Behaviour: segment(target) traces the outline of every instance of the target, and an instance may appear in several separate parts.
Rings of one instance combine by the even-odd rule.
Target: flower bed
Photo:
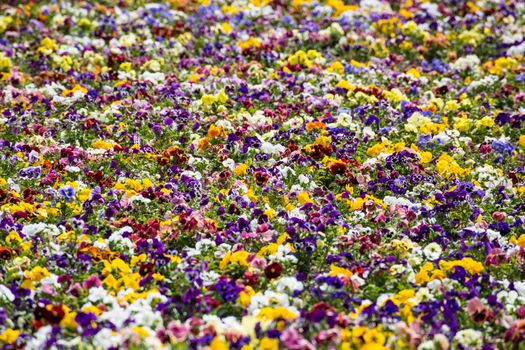
[[[519,349],[525,344],[525,65],[525,3],[517,0],[427,1],[258,0],[218,1],[173,0],[162,4],[124,1],[42,3],[6,1],[0,7],[0,348],[5,349],[323,349]]]

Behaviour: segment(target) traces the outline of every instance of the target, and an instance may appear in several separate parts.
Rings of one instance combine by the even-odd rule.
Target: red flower
[[[345,163],[341,161],[333,161],[335,162],[331,162],[328,167],[330,172],[333,174],[343,174],[346,172],[347,168]]]
[[[504,337],[505,342],[510,342],[515,344],[519,344],[521,342],[525,340],[525,319],[519,319],[514,322],[514,324],[505,332]]]
[[[12,258],[13,257],[13,253],[12,252],[9,248],[0,246],[0,260],[8,260]]]
[[[268,279],[272,279],[276,278],[280,276],[282,272],[282,267],[279,263],[275,262],[274,262],[270,264],[264,269],[264,272],[266,276]]]
[[[254,173],[254,178],[256,183],[260,186],[266,183],[268,180],[270,176],[266,173],[262,171],[258,171]]]
[[[468,313],[472,319],[476,322],[482,322],[488,319],[489,319],[491,313],[487,306],[478,298],[473,298],[468,302],[467,309]]]
[[[251,272],[247,270],[246,270],[243,275],[243,279],[245,284],[251,286],[255,285],[257,283],[258,275],[257,273]]]
[[[43,320],[50,324],[59,324],[64,317],[65,313],[61,304],[57,305],[39,305],[35,308],[34,313],[35,318],[38,322]]]

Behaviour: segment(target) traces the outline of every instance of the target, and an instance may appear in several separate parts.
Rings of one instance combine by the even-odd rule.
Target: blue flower
[[[58,192],[59,196],[64,198],[68,201],[73,201],[75,198],[75,190],[72,186],[68,185],[61,187]]]
[[[515,149],[515,145],[511,142],[501,141],[496,140],[492,142],[492,146],[495,151],[501,154],[505,154],[512,155]]]
[[[33,167],[29,167],[21,169],[19,172],[20,177],[25,178],[36,178],[42,175],[42,168],[39,166],[35,166]]]

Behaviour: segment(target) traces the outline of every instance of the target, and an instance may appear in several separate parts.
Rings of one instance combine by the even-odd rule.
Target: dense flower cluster
[[[525,2],[518,0],[354,0],[174,0],[164,3],[125,2],[1,2],[0,21],[0,348],[183,349],[365,349],[518,349],[525,345]]]

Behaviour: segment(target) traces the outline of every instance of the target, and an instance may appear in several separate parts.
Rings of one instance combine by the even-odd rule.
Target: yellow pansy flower
[[[448,262],[444,260],[440,261],[440,268],[446,271],[450,271],[457,266],[464,268],[468,273],[473,275],[478,274],[484,271],[484,268],[482,263],[475,260],[471,258],[464,258],[460,260],[456,260]]]
[[[278,306],[276,307],[263,307],[259,312],[256,317],[261,320],[272,321],[278,318],[281,318],[287,320],[295,319],[298,315],[282,306]]]
[[[0,335],[0,342],[6,343],[8,344],[12,344],[16,341],[18,337],[21,332],[19,330],[7,329],[1,334]]]
[[[303,205],[307,203],[313,203],[313,200],[312,200],[307,192],[300,192],[297,196],[300,204]]]

